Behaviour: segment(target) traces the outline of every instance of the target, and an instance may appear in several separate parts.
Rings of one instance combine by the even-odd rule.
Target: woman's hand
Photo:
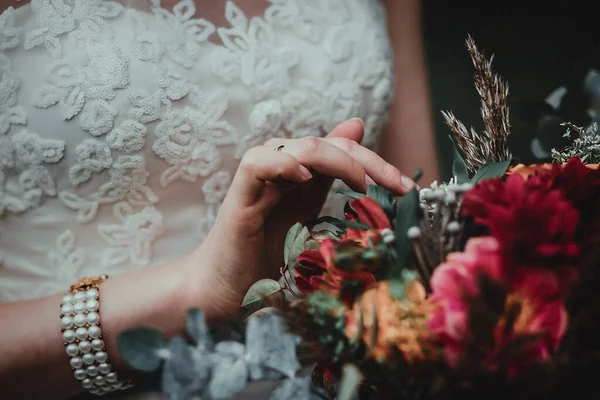
[[[248,151],[243,158],[219,213],[216,223],[206,239],[191,258],[191,268],[201,272],[191,279],[192,290],[210,292],[220,314],[217,318],[226,318],[236,314],[245,293],[252,283],[264,277],[276,277],[282,264],[284,242],[287,231],[296,222],[304,223],[317,217],[323,205],[334,178],[341,179],[354,190],[364,192],[369,184],[377,183],[400,195],[408,191],[412,182],[399,171],[376,154],[359,144],[362,139],[364,127],[361,120],[355,119],[340,124],[324,139],[309,137],[298,139],[272,139],[263,146],[256,147]]]

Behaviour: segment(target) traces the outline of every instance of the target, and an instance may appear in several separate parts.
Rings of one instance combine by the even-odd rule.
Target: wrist
[[[177,301],[186,311],[192,308],[197,308],[203,310],[208,324],[215,324],[226,321],[238,315],[245,292],[238,288],[239,280],[227,278],[223,271],[228,269],[222,265],[225,258],[221,253],[220,258],[212,256],[203,243],[181,261],[178,271],[182,284]]]

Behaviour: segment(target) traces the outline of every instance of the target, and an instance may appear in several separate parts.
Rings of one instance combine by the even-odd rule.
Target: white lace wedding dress
[[[30,4],[5,10],[0,18],[0,300],[7,301],[38,297],[62,291],[78,277],[103,273],[112,275],[173,259],[194,249],[211,227],[241,156],[248,149],[272,137],[320,136],[345,119],[358,116],[366,121],[366,145],[375,146],[392,93],[392,62],[382,6],[375,0],[254,0],[265,8],[263,17],[249,17],[232,1],[225,2],[225,26],[215,26],[211,21],[194,17],[197,8],[192,0],[180,1],[172,10],[163,8],[156,2],[137,0],[135,8],[104,0],[33,0]]]
[[[211,227],[239,161],[246,150],[273,137],[321,136],[345,119],[358,116],[366,121],[366,145],[375,147],[392,94],[392,61],[382,5],[373,0],[255,0],[264,10],[264,16],[250,18],[232,1],[226,1],[223,27],[197,17],[194,1],[183,0],[172,9],[163,9],[157,1],[139,0],[130,7],[104,0],[33,0],[30,4],[5,10],[0,17],[0,301],[11,301],[39,297],[65,290],[70,283],[83,276],[104,273],[113,275],[163,262],[186,254],[199,244]]]

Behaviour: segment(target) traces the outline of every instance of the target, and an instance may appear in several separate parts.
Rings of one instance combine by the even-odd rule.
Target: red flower
[[[360,269],[361,267],[368,268],[368,265],[352,265],[356,270],[351,271],[339,268],[335,265],[334,260],[335,251],[345,244],[344,242],[337,242],[327,239],[320,243],[320,250],[308,250],[301,253],[297,260],[295,270],[297,275],[296,280],[296,284],[299,290],[304,294],[308,294],[318,290],[325,289],[337,295],[341,292],[343,282],[352,280],[360,283],[363,289],[376,281],[371,269]],[[364,248],[355,243],[352,245],[360,251],[364,251]]]
[[[581,160],[577,158],[572,158],[566,164],[560,165],[555,164],[550,172],[543,174],[539,174],[540,185],[549,187],[555,189],[561,190],[565,199],[567,199],[580,214],[579,224],[576,231],[576,236],[580,244],[588,246],[596,242],[600,233],[600,170],[597,165],[593,166],[583,164]]]
[[[550,270],[538,268],[519,268],[509,274],[503,267],[501,256],[501,248],[497,240],[491,237],[480,237],[469,240],[463,253],[451,253],[445,262],[436,269],[431,279],[432,293],[430,300],[438,305],[429,322],[429,327],[437,340],[444,348],[447,361],[452,366],[457,365],[469,348],[473,348],[473,336],[470,330],[469,312],[473,302],[483,290],[480,286],[482,276],[502,285],[507,294],[504,306],[504,312],[498,318],[491,334],[495,342],[486,348],[483,362],[485,367],[492,369],[497,367],[505,347],[525,336],[536,335],[517,356],[513,354],[509,361],[510,373],[514,373],[521,367],[532,362],[546,360],[559,344],[566,331],[567,323],[567,315],[560,294],[560,284],[558,276]],[[514,322],[506,329],[509,320]]]
[[[321,289],[325,289],[339,295],[344,281],[356,281],[363,289],[376,282],[373,272],[379,265],[381,261],[376,258],[364,263],[361,255],[372,245],[378,245],[381,241],[381,230],[391,227],[390,221],[384,211],[377,202],[370,198],[366,197],[351,201],[350,205],[356,214],[346,216],[348,220],[362,223],[368,226],[370,230],[365,230],[353,228],[347,228],[346,232],[338,242],[327,238],[319,244],[319,250],[307,250],[301,253],[296,262],[295,269],[297,275],[296,284],[299,290],[305,295]],[[340,256],[348,257],[350,261],[342,268],[336,263]]]
[[[523,176],[516,174],[505,179],[492,179],[483,181],[466,194],[463,203],[462,213],[473,217],[475,223],[486,228],[488,233],[497,239],[501,245],[505,265],[524,266],[572,266],[580,252],[580,247],[575,239],[579,221],[579,213],[565,197],[565,189],[553,186],[554,182],[544,175],[533,176],[526,180]]]

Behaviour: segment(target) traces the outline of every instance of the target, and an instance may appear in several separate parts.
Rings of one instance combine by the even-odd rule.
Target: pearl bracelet
[[[119,390],[124,390],[134,386],[130,380],[120,379],[111,366],[102,336],[100,321],[99,284],[109,277],[103,276],[84,278],[72,285],[70,289],[63,297],[61,307],[61,324],[65,348],[75,377],[87,391],[93,394],[100,395]]]

